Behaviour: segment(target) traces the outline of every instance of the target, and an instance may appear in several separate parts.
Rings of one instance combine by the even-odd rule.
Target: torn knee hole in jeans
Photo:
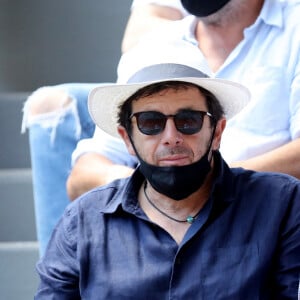
[[[68,114],[72,114],[74,118],[75,126],[76,130],[75,134],[76,138],[79,138],[81,133],[81,128],[79,116],[75,99],[70,96],[64,91],[58,88],[52,87],[42,87],[31,94],[28,98],[24,104],[23,111],[23,116],[21,132],[23,133],[33,125],[38,125],[44,128],[51,128],[51,141],[54,141],[58,124],[60,124]]]

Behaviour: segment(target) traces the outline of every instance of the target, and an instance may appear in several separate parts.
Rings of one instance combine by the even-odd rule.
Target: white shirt
[[[300,0],[265,0],[262,10],[255,23],[244,31],[244,38],[228,57],[219,70],[215,73],[210,72],[210,77],[223,78],[239,82],[248,87],[252,95],[250,104],[234,118],[228,122],[222,139],[221,152],[227,162],[246,159],[253,157],[279,147],[300,136],[300,23],[299,19],[300,13]],[[146,47],[163,47],[164,43],[180,39],[186,41],[195,47],[195,53],[192,58],[196,64],[206,65],[205,58],[198,47],[194,34],[196,19],[191,15],[182,20],[174,22],[174,30],[162,31],[150,35],[142,41],[140,47],[145,43]],[[134,66],[126,62],[131,55],[137,55],[138,50],[132,50],[122,56],[118,69],[119,81],[123,82],[124,79]],[[88,151],[101,152],[103,147],[109,145],[116,147],[124,154],[126,150],[120,141],[111,142],[112,137],[95,141]],[[112,157],[106,150],[105,155],[114,160],[116,159],[115,152]],[[177,60],[180,64],[180,56]]]

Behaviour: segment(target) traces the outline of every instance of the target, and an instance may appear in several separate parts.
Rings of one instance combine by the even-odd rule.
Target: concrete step
[[[7,300],[32,300],[38,285],[38,276],[35,270],[35,265],[39,258],[38,249],[38,242],[17,242],[7,243],[1,242],[0,245],[0,299]]]
[[[0,126],[1,145],[0,154],[0,168],[31,168],[29,141],[28,130],[25,134],[21,134],[22,117],[23,113],[22,112],[24,103],[30,93],[18,92],[2,93],[0,95],[0,121],[2,126]]]
[[[31,169],[0,169],[0,241],[8,242],[11,241],[37,241],[36,233],[34,207],[32,179]]]

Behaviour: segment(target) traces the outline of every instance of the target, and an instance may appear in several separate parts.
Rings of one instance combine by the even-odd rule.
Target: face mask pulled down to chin
[[[158,192],[172,199],[176,200],[180,200],[184,199],[199,189],[203,184],[207,176],[211,169],[211,166],[208,158],[209,152],[209,150],[201,159],[194,163],[188,165],[180,166],[157,166],[149,164],[140,158],[140,164],[139,168],[141,172],[154,189]]]

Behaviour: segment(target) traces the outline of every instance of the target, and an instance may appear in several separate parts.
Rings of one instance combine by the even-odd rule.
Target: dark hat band
[[[142,69],[137,72],[132,76],[131,76],[127,82],[128,84],[133,83],[138,83],[152,81],[158,81],[162,80],[165,81],[169,79],[189,77],[208,78],[206,74],[194,68],[185,65],[169,63],[159,64],[149,66]]]

